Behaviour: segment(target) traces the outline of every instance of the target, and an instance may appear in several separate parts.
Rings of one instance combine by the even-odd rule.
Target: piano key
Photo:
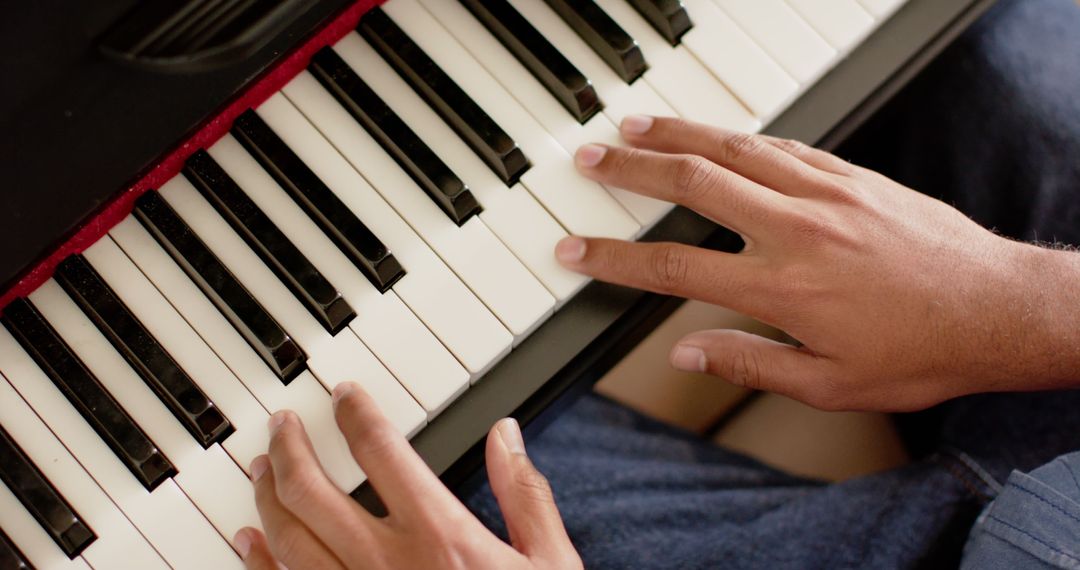
[[[681,0],[628,0],[629,4],[633,6],[669,44],[673,46],[678,45],[682,37],[694,25]]]
[[[4,309],[2,320],[5,326],[72,404],[146,489],[152,490],[177,472],[169,460],[102,386],[100,382],[74,354],[32,304],[23,298],[13,302]]]
[[[206,448],[225,439],[233,432],[233,428],[222,414],[137,320],[81,256],[73,255],[59,265],[55,278],[124,358],[202,447]]]
[[[535,79],[461,6],[455,2],[425,1],[425,5],[478,59],[558,141],[567,152],[572,153],[581,145],[591,142],[598,142],[616,145],[624,144],[617,129],[604,114],[598,114],[583,125],[569,116],[541,89]],[[637,194],[609,186],[608,190],[635,219],[641,226],[650,226],[671,209],[671,205]]]
[[[427,416],[379,360],[413,371],[428,373],[418,381],[434,385],[432,389],[457,394],[467,385],[467,375],[403,305],[393,290],[381,295],[328,239],[258,164],[232,137],[226,137],[236,155],[246,157],[248,170],[261,174],[265,186],[278,192],[279,202],[268,205],[259,194],[250,190],[249,173],[234,168],[232,157],[217,152],[218,144],[208,150],[241,188],[271,216],[274,222],[342,293],[359,314],[349,328],[334,336],[328,334],[273,276],[271,272],[214,211],[212,207],[182,178],[175,178],[163,186],[161,194],[192,227],[307,353],[309,370],[329,389],[346,380],[361,382],[404,434],[413,434],[424,425]],[[337,255],[332,264],[324,263],[319,253],[307,248],[306,240],[320,240]],[[304,232],[295,232],[280,220],[282,211],[288,211],[307,222]],[[370,323],[377,343],[370,350],[354,331],[362,323]],[[390,351],[371,353],[385,347],[378,342],[390,345]],[[339,279],[339,273],[350,275],[350,282]],[[442,372],[428,366],[446,365]]]
[[[91,468],[96,462],[111,465],[113,474],[125,480],[131,490],[146,497],[148,493],[115,456],[10,335],[0,326],[0,367],[6,376],[0,376],[0,424],[56,489],[83,517],[98,538],[82,552],[81,558],[71,559],[41,529],[6,486],[0,484],[0,523],[20,547],[33,565],[39,568],[87,568],[87,563],[96,568],[164,569],[168,567],[155,550],[98,484],[106,477],[96,481],[83,467]],[[40,393],[48,393],[55,407],[47,405],[32,409],[27,403]],[[71,440],[62,442],[57,438],[77,425],[84,437],[82,441]],[[64,447],[74,442],[87,444],[74,448],[76,457]],[[13,388],[9,380],[18,386],[28,398],[24,400]],[[170,487],[170,480],[157,489]]]
[[[800,85],[724,12],[711,0],[683,0],[695,23],[694,27],[683,36],[682,44],[709,69],[719,79],[764,123],[778,115],[795,97]]]
[[[505,0],[461,0],[462,4],[496,37],[516,56],[577,121],[584,123],[603,108],[599,95],[589,79]]]
[[[347,256],[372,282],[383,293],[403,276],[405,271],[389,249],[361,222],[344,207],[340,199],[327,189],[325,184],[298,159],[295,153],[270,130],[254,111],[248,110],[235,121],[231,132],[275,179],[308,213]]]
[[[635,236],[642,227],[602,186],[586,179],[576,171],[572,158],[488,72],[415,0],[393,0],[381,6],[383,10],[479,105],[513,136],[533,162],[533,167],[522,176],[522,183],[566,230],[574,234],[625,239]]]
[[[349,113],[413,179],[459,227],[482,210],[474,195],[454,172],[449,169],[446,165],[328,46],[312,57],[308,71]]]
[[[385,59],[429,102],[501,179],[508,186],[513,186],[530,166],[529,160],[511,137],[481,109],[429,58],[378,8],[373,8],[360,22],[358,29],[382,54]]]
[[[8,333],[0,327],[0,370],[26,400],[27,407],[19,400],[14,410],[0,392],[0,424],[14,436],[35,462],[81,513],[98,534],[98,539],[82,555],[95,568],[241,568],[240,560],[171,478],[167,479],[151,492],[139,484],[66,399]],[[242,508],[254,498],[240,496],[226,499],[221,506]],[[78,463],[54,453],[48,454],[52,446],[68,449]],[[41,430],[26,438],[20,437],[25,426],[34,426],[36,421]],[[150,390],[136,380],[134,392]],[[63,290],[53,283],[53,289],[63,296]],[[56,438],[42,437],[52,431]],[[162,564],[157,554],[169,565]],[[76,309],[75,314],[86,320]]]
[[[256,456],[266,451],[268,440],[265,425],[268,415],[246,389],[229,371],[152,284],[111,240],[100,240],[83,253],[84,257],[162,347],[220,410],[230,422],[236,431],[220,444],[245,469]]]
[[[875,20],[856,0],[789,0],[789,4],[797,12],[836,49],[845,52],[858,45],[873,28]]]
[[[342,296],[295,247],[254,203],[236,185],[205,150],[199,150],[188,159],[183,172],[186,177],[230,224],[233,228],[331,334],[337,334],[355,317],[355,313]]]
[[[3,530],[2,526],[0,526],[0,568],[15,570],[30,570],[32,567],[20,550],[12,541]],[[53,563],[59,563],[63,561],[58,560]],[[75,559],[80,561],[82,559]]]
[[[379,144],[357,124],[349,121],[349,115],[308,73],[301,73],[283,89],[284,93],[403,218],[513,334],[519,342],[553,312],[554,299],[489,229],[481,219],[472,219],[459,227],[442,215],[380,149]],[[338,58],[338,62],[355,76],[355,72]]]
[[[672,48],[626,0],[597,0],[597,4],[601,7],[637,40],[651,66],[644,76],[649,85],[683,117],[697,122],[714,125],[743,132],[758,132],[762,125],[745,106],[697,59],[682,44]]]
[[[0,426],[0,479],[34,517],[38,523],[69,558],[75,558],[97,538],[81,517],[40,472],[4,429]]]
[[[547,3],[602,58],[615,73],[627,83],[632,83],[647,70],[646,59],[635,39],[594,2],[590,0],[546,0]]]
[[[235,557],[221,537],[230,537],[243,526],[258,525],[259,519],[253,503],[253,492],[243,470],[216,444],[205,449],[192,439],[177,420],[172,417],[154,392],[150,390],[99,330],[54,281],[49,281],[30,296],[64,339],[95,374],[101,377],[109,390],[174,463],[178,472],[173,481],[186,497],[182,504],[188,501],[197,511],[188,515],[189,533],[206,538],[209,557],[232,561]],[[101,240],[114,248],[109,239]]]
[[[584,277],[561,267],[552,254],[553,247],[566,233],[525,189],[517,185],[508,190],[478,157],[462,145],[456,135],[404,80],[397,76],[373,48],[355,33],[350,33],[333,47],[349,65],[363,75],[370,85],[397,113],[413,129],[468,183],[485,207],[479,217],[533,273],[560,302],[567,299],[587,281]],[[577,122],[570,118],[555,101],[543,93],[543,97],[555,107],[557,112],[571,124],[577,126]],[[464,12],[466,17],[470,17],[458,3],[447,3]]]
[[[883,20],[889,17],[904,4],[907,0],[858,0],[863,7],[867,9],[873,16],[879,20]]]
[[[401,298],[446,346],[476,379],[508,353],[513,339],[511,334],[465,286],[359,174],[285,97],[280,94],[271,98],[258,109],[259,113],[301,157],[353,211],[379,232],[409,267],[413,278],[400,280],[393,289]]]
[[[295,343],[226,268],[156,192],[150,190],[137,200],[133,214],[174,258],[257,352],[286,384],[304,369],[304,355]]]
[[[782,0],[715,0],[719,5],[784,68],[800,83],[809,84],[821,76],[836,57],[837,52]]]
[[[305,424],[316,453],[331,479],[344,491],[351,492],[363,482],[363,475],[350,453],[347,445],[331,413],[331,396],[309,371],[304,371],[289,385],[283,385],[261,359],[171,258],[135,219],[129,218],[113,228],[108,234],[123,250],[250,391],[265,409],[272,413],[286,408],[294,410]]]

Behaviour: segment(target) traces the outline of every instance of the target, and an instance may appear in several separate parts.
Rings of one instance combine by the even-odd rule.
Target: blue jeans
[[[1066,455],[1080,448],[1080,390],[1050,393],[981,395],[958,399],[926,411],[895,418],[915,459],[901,468],[835,484],[792,476],[595,396],[584,397],[529,443],[530,455],[551,482],[569,532],[588,568],[935,568],[963,566],[974,568],[1080,567],[1080,454]],[[1019,239],[1080,243],[1080,10],[1073,0],[1002,0],[841,150],[840,154],[953,204],[987,226]],[[466,504],[491,528],[506,538],[501,515],[487,485],[465,496]]]

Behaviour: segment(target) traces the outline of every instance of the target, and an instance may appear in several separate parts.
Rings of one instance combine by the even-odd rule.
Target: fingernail
[[[269,458],[265,455],[260,455],[253,460],[250,466],[251,478],[253,482],[257,482],[266,472],[270,466]]]
[[[267,425],[270,432],[272,434],[276,433],[284,423],[288,416],[288,412],[283,410],[277,412],[270,416]]]
[[[580,261],[584,258],[586,251],[586,241],[580,237],[574,236],[569,236],[560,240],[557,244],[555,251],[556,258],[561,262],[566,263],[575,263]]]
[[[576,160],[579,166],[590,168],[594,167],[602,161],[607,151],[606,147],[595,144],[585,144],[578,149],[576,153]]]
[[[247,530],[242,528],[234,537],[234,546],[242,559],[246,559],[250,551],[252,545],[252,541]]]
[[[339,403],[339,401],[354,390],[355,386],[352,382],[342,382],[335,387],[332,393],[332,401],[335,406]]]
[[[523,440],[518,422],[512,418],[505,418],[499,421],[497,428],[502,441],[510,453],[522,455],[526,454]]]
[[[621,129],[623,133],[635,135],[640,135],[645,133],[652,127],[654,120],[652,117],[640,115],[629,115],[624,118],[621,123]]]
[[[705,354],[700,348],[689,346],[678,346],[674,351],[671,358],[671,362],[674,367],[679,370],[689,372],[705,372],[707,363]]]

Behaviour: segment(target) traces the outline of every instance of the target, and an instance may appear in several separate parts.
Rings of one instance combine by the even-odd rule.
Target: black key
[[[204,448],[227,438],[233,430],[229,422],[191,379],[134,316],[100,276],[81,255],[73,255],[59,265],[54,277],[102,333],[166,406]]]
[[[319,81],[379,143],[455,223],[460,226],[482,209],[472,193],[461,180],[331,48],[327,47],[319,51],[312,59],[308,69]]]
[[[17,299],[6,307],[0,320],[45,373],[147,490],[153,490],[163,481],[176,475],[177,471],[151,440],[104,388],[30,302],[25,299]]]
[[[678,45],[682,36],[692,28],[692,22],[681,0],[627,0],[672,46]]]
[[[362,18],[357,29],[398,73],[424,98],[495,173],[508,186],[515,184],[531,165],[528,159],[510,136],[482,109],[410,38],[380,8],[374,8]]]
[[[32,566],[11,539],[0,528],[0,568],[14,570],[32,570]]]
[[[157,192],[151,190],[137,200],[133,214],[192,279],[275,373],[287,384],[305,369],[305,355],[291,338],[169,205]]]
[[[0,426],[0,479],[38,522],[45,531],[70,558],[75,558],[96,539],[95,534],[24,453],[6,431]]]
[[[593,84],[540,33],[506,0],[460,0],[477,18],[560,102],[582,125],[603,108]]]
[[[635,40],[592,0],[546,0],[547,3],[625,82],[631,84],[646,71],[647,67],[642,51]]]
[[[355,317],[355,313],[342,296],[248,196],[227,174],[205,150],[199,150],[188,159],[183,172],[186,177],[230,224],[233,228],[274,272],[330,334],[336,335]]]
[[[300,159],[253,110],[247,110],[233,124],[232,133],[241,143],[323,230],[380,292],[385,292],[399,279],[405,275],[405,271],[390,251]]]

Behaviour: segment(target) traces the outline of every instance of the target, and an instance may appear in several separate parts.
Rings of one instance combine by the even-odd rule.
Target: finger
[[[274,558],[264,535],[256,529],[247,527],[237,532],[234,542],[247,570],[279,570],[280,566]]]
[[[666,154],[649,150],[588,144],[578,149],[575,158],[578,169],[589,178],[609,186],[621,188],[658,199],[683,205],[743,235],[752,235],[783,223],[788,206],[785,197],[695,154]]]
[[[426,515],[425,511],[445,513],[464,509],[386,417],[382,413],[374,399],[356,383],[343,382],[334,389],[335,417],[353,455],[386,506],[392,516],[416,517]]]
[[[831,153],[818,149],[796,140],[780,138],[766,135],[760,135],[764,140],[775,147],[801,160],[811,166],[827,172],[839,175],[850,175],[855,166]]]
[[[349,560],[362,553],[361,545],[370,534],[369,524],[375,521],[371,515],[332,483],[322,468],[298,416],[290,411],[281,411],[272,416],[269,423],[271,432],[269,454],[275,477],[276,495],[281,504],[293,514],[339,558]]]
[[[817,186],[828,181],[819,170],[772,145],[759,136],[710,126],[675,118],[634,116],[624,119],[621,128],[621,134],[632,146],[670,154],[687,154],[700,156],[774,191],[793,196],[811,195]]]
[[[741,331],[731,330],[711,330],[693,333],[678,341],[670,355],[670,361],[676,369],[692,372],[702,372],[717,376],[735,385],[782,394],[807,403],[813,403],[826,395],[821,393],[829,388],[825,382],[830,368],[830,361],[800,348]]]
[[[309,568],[334,569],[344,567],[327,548],[297,517],[281,504],[277,496],[274,471],[268,456],[259,456],[252,462],[251,469],[256,498],[256,504],[271,552],[274,558],[280,561],[289,568]]]
[[[759,276],[758,259],[751,256],[725,253],[674,243],[638,243],[607,239],[570,236],[561,240],[556,247],[556,257],[564,267],[604,281],[658,293],[695,299],[723,306],[761,319],[762,300],[767,297],[766,289],[769,285]]]
[[[505,520],[512,544],[518,551],[531,558],[539,558],[552,563],[553,567],[575,567],[571,562],[577,557],[556,505],[550,485],[547,480],[534,466],[527,456],[519,427],[515,420],[508,418],[499,421],[489,432],[486,444],[487,469],[491,486]]]

